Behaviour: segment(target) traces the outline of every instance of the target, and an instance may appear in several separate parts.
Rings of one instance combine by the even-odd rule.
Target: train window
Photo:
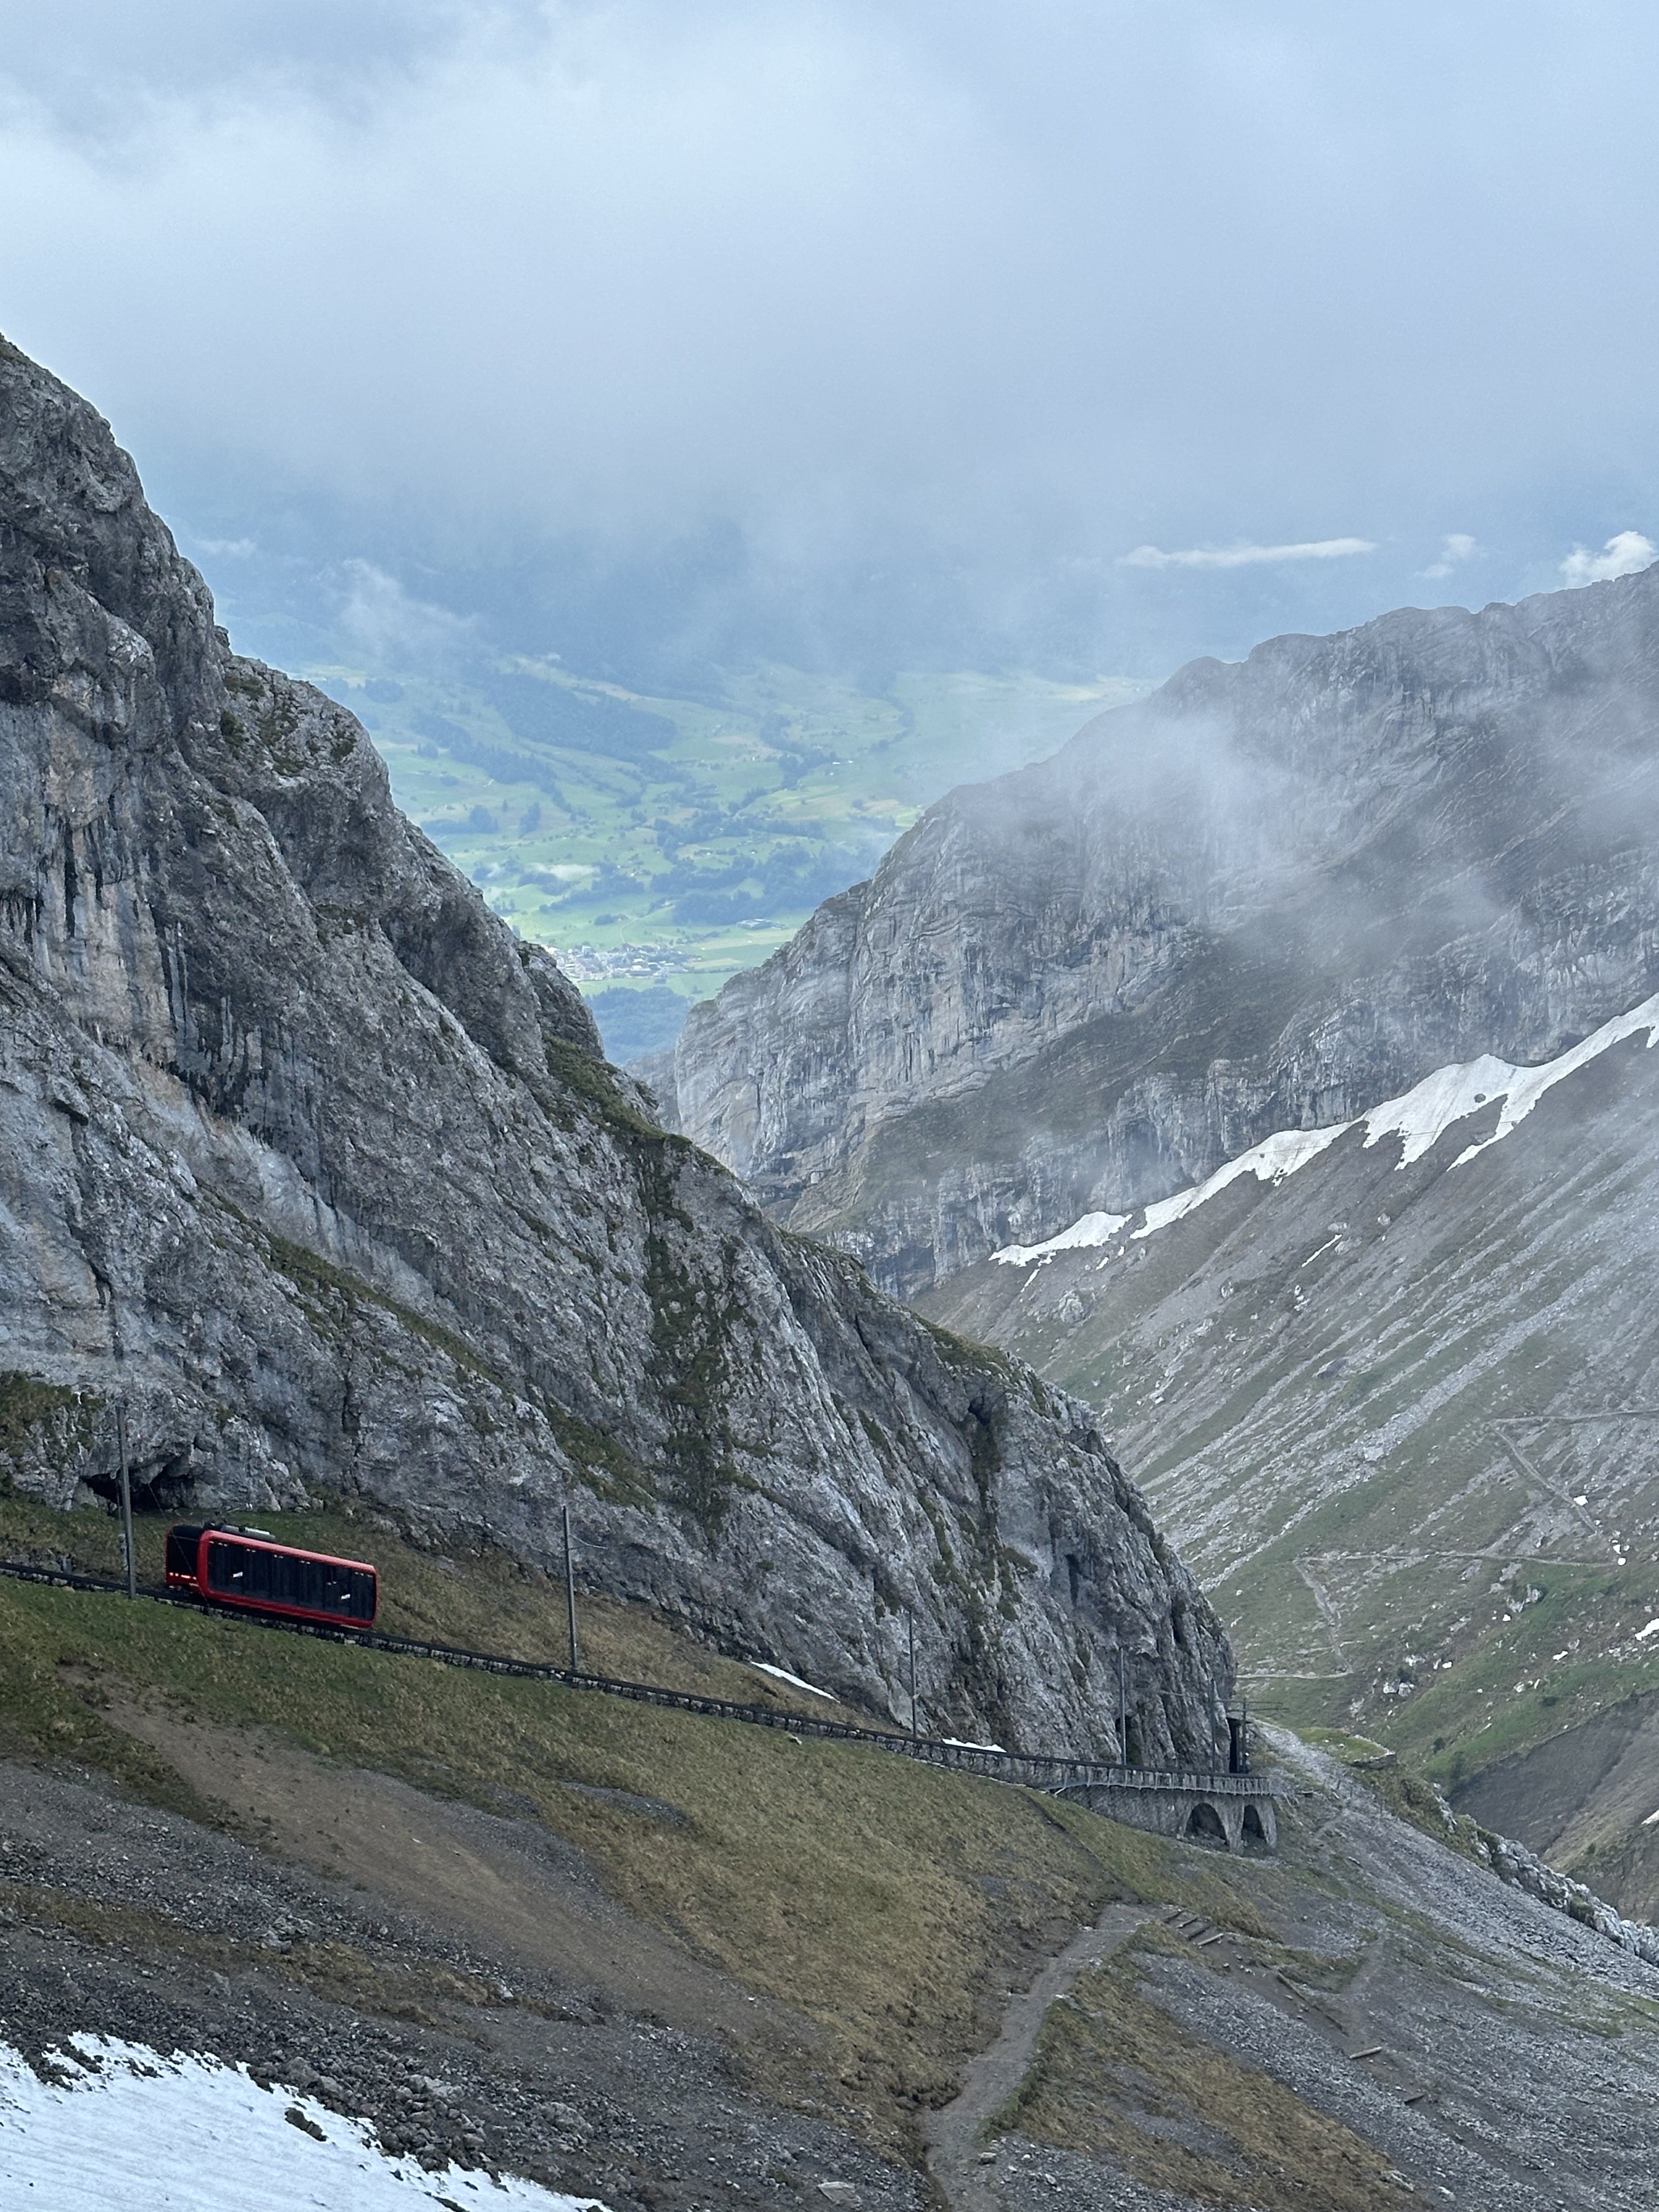
[[[209,1545],[207,1587],[213,1593],[255,1603],[334,1619],[372,1622],[377,1611],[377,1577],[374,1571],[217,1537]]]
[[[170,1529],[167,1538],[166,1558],[166,1571],[167,1575],[186,1577],[193,1579],[196,1575],[199,1540],[202,1532],[201,1528],[180,1524]]]
[[[251,1547],[245,1545],[222,1540],[215,1540],[209,1547],[208,1580],[210,1589],[228,1595],[242,1595],[244,1566]]]

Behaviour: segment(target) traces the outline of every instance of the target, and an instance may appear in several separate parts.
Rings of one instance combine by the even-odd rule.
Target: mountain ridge
[[[1659,814],[1659,568],[1614,582],[1483,610],[1401,611],[1335,637],[1271,640],[1241,663],[1194,662],[1148,699],[1096,719],[1047,763],[948,795],[906,834],[868,883],[827,903],[791,945],[691,1015],[675,1051],[670,1107],[677,1125],[745,1176],[775,1216],[858,1253],[885,1287],[908,1296],[1010,1243],[1034,1243],[1089,1210],[1119,1211],[1170,1195],[1273,1131],[1344,1120],[1440,1065],[1492,1050],[1516,1061],[1551,1056],[1659,983],[1659,884],[1650,832]]]

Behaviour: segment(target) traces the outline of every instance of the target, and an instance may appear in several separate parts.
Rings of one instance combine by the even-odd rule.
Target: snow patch
[[[1449,1127],[1488,1106],[1501,1105],[1492,1133],[1466,1148],[1450,1164],[1459,1168],[1513,1132],[1549,1091],[1612,1047],[1645,1030],[1649,1051],[1659,1042],[1659,994],[1623,1015],[1614,1018],[1557,1059],[1535,1067],[1516,1066],[1491,1055],[1439,1068],[1401,1096],[1384,1102],[1356,1120],[1312,1130],[1278,1132],[1226,1164],[1201,1182],[1146,1207],[1142,1224],[1130,1233],[1138,1242],[1180,1220],[1244,1175],[1275,1186],[1318,1157],[1351,1128],[1364,1127],[1367,1148],[1392,1135],[1402,1139],[1400,1170],[1428,1154]],[[1133,1218],[1092,1212],[1054,1237],[1031,1246],[1012,1245],[992,1254],[997,1262],[1024,1266],[1046,1261],[1064,1251],[1104,1244]]]
[[[946,1746],[978,1752],[983,1752],[1006,1754],[1003,1747],[992,1743],[980,1743],[947,1737],[941,1740]]]
[[[1254,1175],[1258,1181],[1276,1185],[1322,1152],[1352,1125],[1346,1123],[1316,1130],[1277,1133],[1214,1172],[1203,1182],[1147,1207],[1143,1225],[1133,1233],[1136,1239],[1144,1238],[1181,1218],[1243,1176]]]
[[[833,1693],[826,1692],[785,1669],[768,1662],[750,1662],[750,1665],[756,1670],[798,1689],[831,1702],[835,1701]]]
[[[0,2203],[53,2212],[240,2212],[256,2198],[260,2212],[416,2212],[422,2203],[491,2212],[605,2212],[599,2200],[555,2193],[526,2179],[452,2166],[428,2174],[415,2160],[386,2154],[367,2121],[346,2118],[291,2089],[261,2089],[242,2068],[100,2037],[76,2035],[70,2051],[52,2054],[62,2084],[42,2082],[15,2049],[0,2043]]]
[[[1497,1127],[1491,1136],[1462,1152],[1453,1165],[1460,1165],[1504,1136],[1526,1118],[1548,1091],[1618,1042],[1645,1031],[1650,1052],[1659,1041],[1659,996],[1653,997],[1623,1016],[1615,1018],[1565,1054],[1537,1068],[1516,1068]]]
[[[1636,1641],[1642,1642],[1659,1634],[1659,1617],[1650,1620],[1641,1629],[1636,1632]]]
[[[1023,1265],[1048,1259],[1065,1250],[1092,1249],[1105,1245],[1126,1226],[1133,1216],[1091,1211],[1054,1237],[1031,1248],[1015,1244],[998,1250],[991,1256],[997,1263]]]

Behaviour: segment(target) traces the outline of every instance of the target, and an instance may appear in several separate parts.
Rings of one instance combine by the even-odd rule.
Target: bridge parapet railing
[[[1084,1789],[1102,1786],[1146,1790],[1178,1791],[1198,1795],[1262,1797],[1275,1795],[1275,1783],[1268,1776],[1199,1770],[1169,1771],[1117,1766],[1093,1766],[1060,1787],[1066,1789]]]

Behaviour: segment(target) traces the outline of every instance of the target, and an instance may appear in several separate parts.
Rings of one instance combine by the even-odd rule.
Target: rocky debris
[[[1449,1839],[1462,1843],[1473,1856],[1503,1881],[1613,1942],[1650,1965],[1659,1966],[1659,1929],[1626,1918],[1583,1883],[1559,1871],[1519,1841],[1489,1830],[1467,1814],[1459,1814],[1440,1789],[1430,1784]],[[1381,1762],[1351,1759],[1348,1765],[1356,1771]]]
[[[1514,1062],[1540,1062],[1652,993],[1659,969],[1659,567],[1617,582],[1468,611],[1403,610],[1340,636],[1277,638],[1236,665],[1196,661],[1146,701],[1100,716],[1048,763],[947,795],[895,846],[871,880],[824,903],[789,945],[691,1013],[673,1054],[677,1125],[746,1176],[775,1217],[858,1252],[883,1285],[908,1295],[1009,1244],[1038,1243],[1091,1210],[1122,1213],[1189,1185],[1271,1133],[1346,1121],[1443,1065],[1494,1052]]]
[[[82,2031],[244,2064],[259,2083],[298,2092],[341,2114],[369,2119],[383,2149],[436,2168],[448,2164],[515,2172],[578,2196],[599,2195],[614,2212],[690,2212],[709,2201],[754,2209],[811,2191],[817,2179],[850,2176],[872,2212],[915,2212],[915,2179],[830,2120],[788,2111],[735,2086],[732,2053],[722,2043],[631,2012],[601,1989],[549,1977],[520,1957],[508,1988],[500,1966],[458,1948],[451,1934],[347,1881],[318,1879],[187,1820],[118,1798],[99,1781],[0,1765],[0,2037],[45,2071],[50,2052]],[[282,1928],[314,1950],[284,1960],[262,1941],[267,1929]]]
[[[956,2212],[1000,2204],[1072,2212],[1189,2212],[1199,2203],[1363,2205],[1448,2202],[1487,2212],[1638,2212],[1650,2203],[1656,1976],[1650,1966],[1493,1880],[1467,1855],[1393,1816],[1347,1768],[1275,1730],[1273,1750],[1283,1764],[1284,1850],[1276,1862],[1254,1863],[1222,1929],[1188,1907],[1151,1915],[1048,2005],[1030,2073],[991,2117],[982,2152],[936,2172]],[[1184,1845],[1164,1861],[1166,1875],[1197,1871],[1198,1849]],[[1029,2001],[1012,1992],[1008,2023]]]
[[[585,1582],[657,1608],[729,1650],[778,1662],[867,1708],[907,1720],[909,1617],[925,1724],[961,1735],[1094,1753],[1114,1744],[1117,1647],[1138,1661],[1142,1757],[1181,1764],[1206,1741],[1206,1680],[1232,1671],[1224,1636],[1081,1406],[885,1303],[849,1259],[774,1229],[725,1170],[653,1120],[642,1092],[604,1061],[583,1003],[546,953],[518,939],[392,803],[384,768],[354,718],[318,691],[232,653],[203,584],[145,503],[132,465],[93,410],[9,346],[0,351],[0,1472],[53,1501],[113,1488],[116,1402],[124,1401],[141,1506],[212,1513],[362,1494],[428,1528],[482,1531],[528,1560],[556,1563],[560,1506],[569,1503]]]
[[[1049,2013],[1054,2025],[1108,2030],[1091,2074],[1085,2033],[1061,2050],[1082,2142],[1116,2142],[1121,2156],[1040,2139],[1030,2100],[961,2179],[972,2187],[984,2172],[1010,2205],[1177,2212],[1212,2202],[1251,2136],[1250,2202],[1375,2203],[1374,2196],[1332,2194],[1307,2149],[1256,2122],[1264,2084],[1348,2128],[1374,2151],[1382,2187],[1492,2212],[1648,2212],[1659,1971],[1569,1914],[1554,1911],[1383,1808],[1362,1779],[1276,1732],[1284,1782],[1282,1852],[1274,1861],[1223,1862],[1197,1844],[1157,1844],[1151,1885],[1182,1905],[1143,1914],[1121,1951],[1103,1953]],[[371,2122],[386,2148],[423,2160],[516,2172],[629,2212],[854,2202],[870,2212],[918,2212],[921,2175],[858,2140],[860,2089],[829,2078],[806,2087],[817,2109],[793,2107],[743,2084],[743,2054],[709,2033],[676,2027],[524,1952],[486,1957],[381,1891],[287,1866],[234,1837],[118,1796],[101,1778],[9,1765],[0,1772],[0,2038],[41,2063],[76,2030],[245,2063],[258,2080]],[[269,1928],[324,1946],[349,1969],[326,1986],[258,1939]],[[1212,2161],[1196,2197],[1182,2186],[1190,2150]]]
[[[1555,1870],[1524,1845],[1514,1840],[1477,1827],[1470,1847],[1499,1879],[1613,1942],[1650,1964],[1659,1966],[1659,1929],[1624,1917],[1583,1884]],[[1457,1818],[1442,1798],[1449,1823],[1455,1825]]]

